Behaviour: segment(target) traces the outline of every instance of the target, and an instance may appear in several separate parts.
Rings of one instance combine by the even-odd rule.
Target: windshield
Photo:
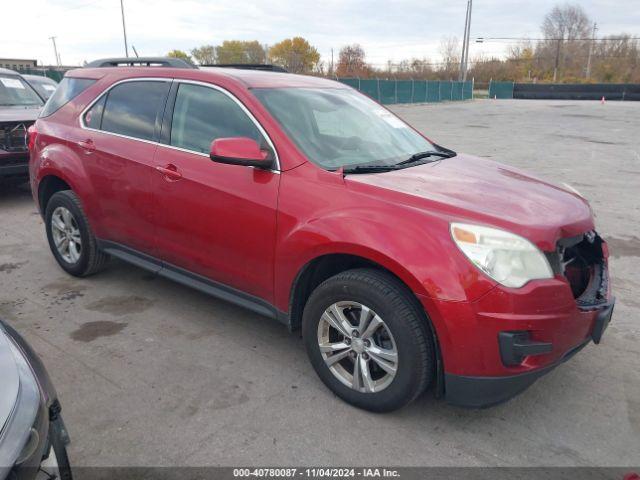
[[[395,165],[419,152],[435,150],[437,148],[393,114],[365,96],[349,89],[278,88],[253,89],[255,95],[278,121],[286,132],[309,159],[326,170],[334,170],[340,167],[351,167],[359,165]]]
[[[0,74],[0,106],[42,106],[43,102],[36,92],[22,79],[18,76]]]

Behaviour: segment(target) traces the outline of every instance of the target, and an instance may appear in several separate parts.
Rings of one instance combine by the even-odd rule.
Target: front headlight
[[[534,245],[524,238],[503,230],[483,226],[455,223],[451,223],[451,235],[456,244],[469,260],[492,279],[505,286],[516,288],[521,287],[531,280],[553,278],[553,272],[544,254]]]
[[[29,364],[19,347],[15,344],[11,338],[5,336],[1,326],[0,327],[0,342],[0,348],[9,348],[14,358],[14,365],[2,365],[6,368],[17,369],[19,386],[13,409],[4,426],[0,425],[0,478],[5,478],[7,471],[15,464],[19,464],[25,460],[32,454],[40,439],[36,427],[36,422],[41,405],[41,397],[38,384]],[[0,388],[0,394],[4,393]]]

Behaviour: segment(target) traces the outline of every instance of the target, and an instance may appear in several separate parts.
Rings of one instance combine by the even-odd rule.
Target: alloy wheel
[[[317,337],[321,355],[328,368],[340,382],[354,390],[364,393],[380,392],[389,386],[395,377],[398,367],[398,352],[393,335],[381,317],[368,307],[360,303],[352,301],[341,301],[333,304],[325,310],[318,325]]]
[[[58,253],[67,263],[74,264],[79,261],[82,253],[82,241],[80,231],[76,220],[71,212],[63,206],[59,206],[54,211],[51,217],[51,230],[54,243]]]

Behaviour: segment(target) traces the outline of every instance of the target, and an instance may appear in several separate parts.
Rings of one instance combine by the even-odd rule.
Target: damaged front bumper
[[[607,263],[608,254],[606,243],[593,231],[580,236],[560,241],[556,252],[548,252],[547,256],[555,274],[554,279],[534,281],[519,289],[507,289],[499,286],[475,302],[440,302],[440,315],[445,318],[455,318],[458,326],[466,332],[465,339],[452,339],[453,343],[464,343],[464,349],[442,347],[444,370],[444,396],[449,403],[465,407],[482,408],[503,402],[523,391],[539,378],[570,358],[592,341],[598,344],[611,319],[616,299],[611,295]]]

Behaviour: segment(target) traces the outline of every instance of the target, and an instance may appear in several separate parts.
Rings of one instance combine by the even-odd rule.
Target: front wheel
[[[360,408],[378,412],[392,411],[411,402],[427,388],[432,379],[435,369],[433,339],[426,319],[419,305],[405,286],[390,274],[372,269],[359,269],[343,272],[323,282],[311,295],[303,313],[303,337],[311,363],[323,382],[342,399]]]

